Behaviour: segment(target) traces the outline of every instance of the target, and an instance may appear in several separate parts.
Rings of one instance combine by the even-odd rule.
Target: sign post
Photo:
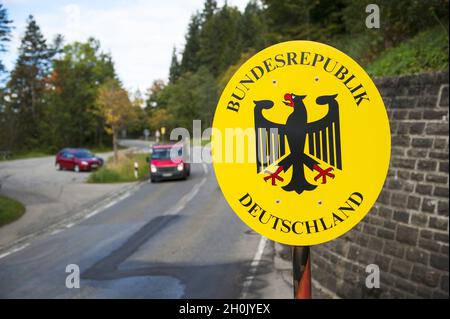
[[[212,156],[218,183],[226,199],[234,211],[250,228],[271,240],[292,246],[293,257],[294,297],[302,299],[311,297],[311,269],[310,246],[325,243],[345,234],[358,224],[371,209],[381,191],[388,171],[390,156],[390,132],[388,116],[382,99],[374,83],[364,70],[351,58],[333,47],[312,41],[291,41],[274,45],[259,52],[242,65],[227,84],[218,103],[213,121],[212,142]]]
[[[311,267],[310,246],[293,246],[292,249],[293,278],[294,298],[297,299],[312,299],[311,282]]]
[[[165,141],[165,137],[166,129],[165,127],[161,127],[161,132],[163,143]]]

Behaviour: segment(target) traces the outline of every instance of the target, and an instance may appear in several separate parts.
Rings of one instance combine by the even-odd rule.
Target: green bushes
[[[138,154],[129,153],[125,154],[120,154],[118,162],[114,164],[114,161],[112,157],[108,159],[105,165],[97,171],[94,172],[89,176],[88,181],[90,183],[112,183],[133,182],[137,180],[134,175],[134,161],[138,162],[139,166],[138,175],[138,180],[140,180],[148,178],[148,164],[146,160],[148,154]]]

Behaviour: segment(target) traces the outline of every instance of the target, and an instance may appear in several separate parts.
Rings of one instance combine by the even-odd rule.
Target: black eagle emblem
[[[328,113],[318,121],[308,122],[308,116],[304,101],[306,95],[285,94],[283,103],[294,108],[284,124],[275,123],[266,119],[262,113],[263,109],[270,109],[274,106],[274,102],[270,100],[255,101],[254,113],[256,137],[256,145],[257,173],[262,172],[269,175],[264,177],[264,181],[271,180],[272,185],[276,185],[276,180],[283,181],[283,177],[279,176],[280,172],[285,172],[292,167],[292,177],[289,183],[282,188],[286,191],[294,191],[300,194],[304,191],[314,190],[317,186],[308,182],[305,177],[305,167],[318,173],[314,180],[320,180],[324,185],[327,181],[327,177],[334,178],[335,176],[332,172],[334,168],[342,170],[341,146],[339,116],[339,106],[336,98],[338,94],[320,96],[316,98],[317,107],[328,105]],[[271,172],[266,169],[273,164],[278,166],[275,172]],[[319,164],[320,160],[332,166],[327,168],[322,168]],[[286,143],[288,143],[290,154],[286,152]],[[308,150],[305,150],[305,144],[308,139]]]

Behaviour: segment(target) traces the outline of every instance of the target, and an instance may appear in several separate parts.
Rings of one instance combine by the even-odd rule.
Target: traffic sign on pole
[[[221,95],[214,117],[212,139],[214,168],[222,192],[236,214],[251,228],[271,240],[297,247],[311,246],[332,240],[346,233],[360,222],[373,206],[382,188],[387,174],[390,157],[390,131],[387,113],[382,99],[374,83],[364,70],[349,56],[330,46],[310,41],[291,41],[278,44],[259,52],[244,63],[231,79]]]

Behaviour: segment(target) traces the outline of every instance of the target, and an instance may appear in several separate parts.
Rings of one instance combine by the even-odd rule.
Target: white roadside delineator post
[[[135,161],[134,164],[134,175],[137,180],[138,177],[138,173],[139,165],[137,161]]]

